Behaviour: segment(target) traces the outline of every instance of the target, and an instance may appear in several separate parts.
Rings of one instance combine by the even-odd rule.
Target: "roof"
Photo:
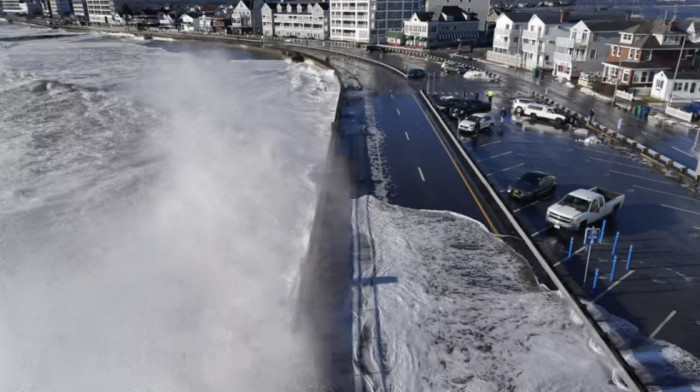
[[[700,80],[700,72],[696,71],[682,71],[677,73],[675,79],[688,80]],[[673,79],[674,77],[674,72],[670,71],[662,71],[668,79]]]
[[[621,31],[634,34],[657,34],[672,33],[681,34],[685,32],[681,29],[680,29],[677,23],[666,23],[660,20],[644,20],[643,22],[636,25],[630,27]]]
[[[666,69],[670,69],[670,67],[652,62],[645,61],[639,62],[634,61],[630,61],[614,62],[607,61],[602,63],[612,66],[633,69],[659,69],[663,70]]]
[[[618,32],[621,30],[629,28],[642,22],[643,21],[635,20],[593,20],[589,21],[583,21],[588,29],[592,32]]]
[[[477,15],[475,13],[471,13],[457,6],[440,6],[432,8],[428,12],[420,11],[413,14],[422,22],[427,22],[431,21],[436,22],[445,22],[449,21],[443,16],[452,17],[451,22],[478,21]]]
[[[506,13],[502,13],[501,15],[505,15],[507,17],[512,21],[515,23],[525,23],[529,22],[529,21],[535,13],[533,12],[510,12]]]
[[[588,189],[577,189],[577,190],[570,192],[569,195],[588,201],[592,201],[598,199],[601,195]]]
[[[404,34],[403,32],[399,31],[389,31],[384,35],[388,38],[403,38]]]

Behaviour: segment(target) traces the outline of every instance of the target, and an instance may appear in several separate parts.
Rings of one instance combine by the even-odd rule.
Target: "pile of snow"
[[[464,73],[463,78],[471,80],[479,80],[488,81],[492,78],[489,75],[482,71],[468,71]]]
[[[582,87],[579,91],[587,95],[593,96],[597,98],[606,102],[611,102],[612,98],[598,93],[587,87]]]
[[[367,390],[408,391],[491,391],[522,390],[580,391],[585,390],[616,391],[611,364],[589,344],[592,337],[566,301],[556,293],[543,290],[535,281],[526,261],[478,222],[455,213],[413,210],[387,204],[366,196],[355,202],[354,214],[355,282],[364,282],[354,287],[355,304],[361,304],[355,322],[357,357],[363,362],[358,367]]]
[[[583,128],[578,128],[573,131],[574,136],[575,135],[580,136],[587,136],[589,132],[587,129]]]
[[[589,145],[600,144],[601,142],[601,141],[598,137],[594,136],[589,136],[584,139],[583,142],[585,145]]]

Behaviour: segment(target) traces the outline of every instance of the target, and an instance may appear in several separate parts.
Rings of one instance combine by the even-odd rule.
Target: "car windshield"
[[[586,212],[588,209],[589,203],[587,200],[576,197],[571,195],[567,195],[561,200],[560,204],[567,206],[570,206],[581,212]]]
[[[562,110],[558,108],[553,108],[553,112],[557,114],[565,115],[566,113]]]
[[[467,116],[467,120],[474,122],[479,122],[481,119],[481,117],[472,115],[468,117]]]
[[[529,184],[536,185],[537,185],[539,181],[542,176],[540,174],[534,173],[527,173],[518,178],[518,180]]]

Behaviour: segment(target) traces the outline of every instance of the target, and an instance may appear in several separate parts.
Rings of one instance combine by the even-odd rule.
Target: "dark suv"
[[[491,111],[491,105],[490,103],[474,99],[462,99],[458,100],[455,100],[455,102],[449,110],[449,115],[453,118],[462,118],[469,115],[476,113],[485,113]]]
[[[407,78],[412,79],[420,79],[425,78],[426,74],[426,72],[422,69],[409,69],[406,74]]]
[[[375,52],[386,53],[387,51],[386,49],[380,46],[376,45],[367,45],[366,47],[366,51],[369,53]]]

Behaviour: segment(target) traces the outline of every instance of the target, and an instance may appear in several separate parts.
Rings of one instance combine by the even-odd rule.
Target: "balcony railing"
[[[494,32],[494,37],[498,36],[502,36],[511,37],[515,36],[515,30],[509,29],[495,29]]]
[[[528,52],[535,53],[539,52],[539,47],[541,46],[537,43],[533,44],[523,44],[522,47],[522,51],[524,52]]]
[[[542,38],[542,33],[537,31],[525,30],[524,30],[522,34],[522,38],[534,40],[537,40]]]
[[[556,40],[556,45],[562,47],[571,48],[583,46],[587,45],[587,40],[584,40],[580,38],[572,39],[574,38],[564,37],[557,37]]]
[[[555,61],[559,61],[570,62],[572,61],[572,56],[571,54],[556,52],[554,52],[553,57]],[[560,44],[558,43],[557,43],[558,45]]]
[[[493,43],[493,47],[496,48],[503,48],[507,49],[517,43],[515,42],[510,41],[506,42],[503,42],[502,39],[494,39]]]

